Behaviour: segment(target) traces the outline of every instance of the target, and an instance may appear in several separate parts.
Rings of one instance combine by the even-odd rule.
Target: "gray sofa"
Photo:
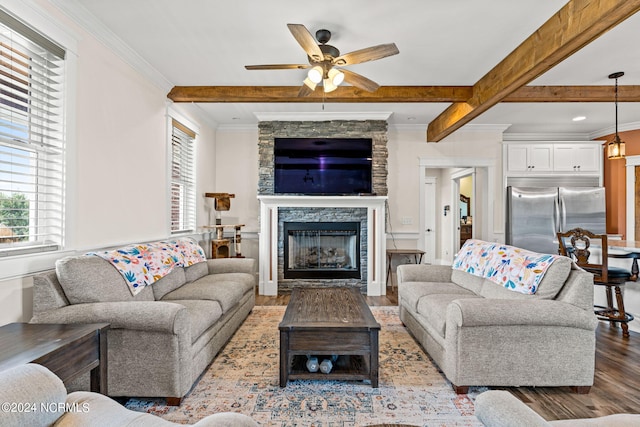
[[[547,421],[507,391],[499,390],[491,390],[481,393],[477,398],[475,404],[476,411],[474,415],[487,427],[550,427],[554,426],[571,427],[635,427],[640,425],[640,414],[615,414],[589,419],[572,419]]]
[[[88,427],[123,426],[152,427],[176,427],[184,424],[177,424],[147,413],[137,412],[127,409],[117,402],[101,394],[90,392],[74,392],[69,394],[61,380],[44,366],[33,364],[24,364],[0,373],[0,402],[10,405],[4,410],[0,411],[0,426],[59,427]],[[259,425],[246,415],[230,412],[222,412],[207,416],[193,425],[199,427],[256,427]]]
[[[574,266],[569,258],[562,257],[551,264],[533,295],[525,294],[506,289],[493,281],[449,266],[439,265],[402,265],[398,267],[398,291],[400,318],[407,328],[441,369],[458,393],[467,393],[469,386],[572,386],[577,393],[588,393],[594,378],[595,352],[595,331],[598,322],[593,312],[593,275]]]
[[[111,324],[107,335],[108,351],[108,396],[166,397],[169,404],[178,405],[200,375],[238,328],[255,305],[256,260],[243,258],[210,259],[185,267],[175,267],[170,273],[133,296],[122,276],[109,261],[94,255],[80,255],[57,260],[56,270],[34,276],[34,313],[31,323],[88,323],[105,322]]]

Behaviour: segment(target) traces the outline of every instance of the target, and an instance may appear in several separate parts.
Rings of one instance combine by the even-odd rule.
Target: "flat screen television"
[[[278,194],[341,195],[372,194],[372,138],[275,138],[274,145],[274,192]]]

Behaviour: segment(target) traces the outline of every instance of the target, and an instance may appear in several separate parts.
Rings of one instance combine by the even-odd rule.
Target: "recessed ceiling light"
[[[408,119],[407,120],[411,121],[416,120],[416,117],[410,116],[406,118]]]
[[[586,116],[577,116],[572,119],[574,122],[581,121],[585,120],[586,118]]]

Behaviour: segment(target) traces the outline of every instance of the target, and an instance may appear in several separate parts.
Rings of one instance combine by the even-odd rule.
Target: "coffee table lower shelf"
[[[298,379],[305,380],[371,380],[370,367],[367,358],[363,355],[340,355],[334,364],[330,373],[326,374],[320,371],[314,372],[309,372],[306,367],[307,357],[306,355],[294,355],[288,375],[288,380],[294,380]],[[318,356],[318,362],[331,356]]]

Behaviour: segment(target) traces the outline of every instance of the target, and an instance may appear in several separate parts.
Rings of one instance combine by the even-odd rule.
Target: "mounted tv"
[[[275,138],[274,145],[274,192],[278,194],[341,195],[372,194],[372,138]]]

